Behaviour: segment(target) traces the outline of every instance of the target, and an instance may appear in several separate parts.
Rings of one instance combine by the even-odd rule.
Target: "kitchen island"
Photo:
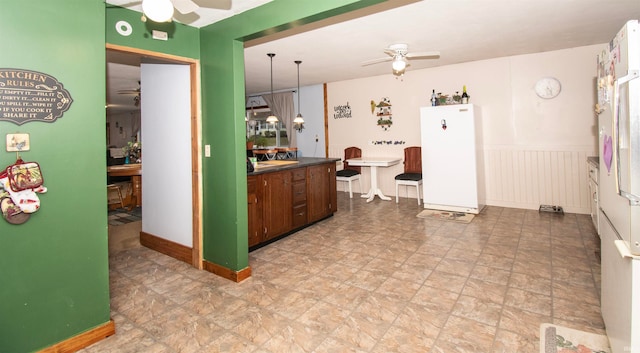
[[[316,158],[302,157],[293,159],[258,162],[254,172],[247,173],[248,215],[248,242],[249,250],[253,250],[331,216],[337,211],[336,170],[336,162],[340,160],[336,158]]]

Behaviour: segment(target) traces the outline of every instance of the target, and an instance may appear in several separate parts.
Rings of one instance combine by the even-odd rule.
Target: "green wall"
[[[105,95],[104,4],[102,0],[30,0],[26,1],[2,1],[0,12],[0,68],[18,68],[42,72],[57,78],[71,94],[73,101],[68,111],[54,123],[32,122],[21,125],[0,121],[0,168],[15,162],[16,154],[6,152],[4,144],[6,133],[30,133],[31,150],[22,154],[25,161],[36,161],[40,164],[48,193],[40,194],[41,208],[23,225],[11,225],[0,218],[0,352],[26,352],[38,350],[108,322],[110,318],[109,296],[105,175]]]
[[[203,185],[204,259],[238,271],[248,266],[244,114],[244,63],[242,41],[379,3],[384,0],[277,0],[200,30],[179,24],[142,24],[138,13],[104,4],[103,0],[30,0],[26,1],[3,1],[0,10],[0,68],[18,68],[43,72],[58,79],[70,93],[74,101],[69,110],[54,123],[31,122],[20,126],[0,120],[0,142],[7,133],[30,133],[31,150],[22,154],[24,160],[40,162],[48,193],[39,195],[42,207],[23,225],[12,225],[0,219],[0,352],[25,352],[36,351],[108,322],[110,318],[106,199],[105,64],[105,42],[192,58],[200,58],[202,75],[202,145],[208,144],[219,153],[203,161]],[[115,33],[115,22],[125,18],[132,26],[133,34],[125,38]],[[169,32],[170,41],[157,41],[149,38],[152,27]],[[0,168],[15,162],[15,155],[0,147]]]
[[[200,55],[199,29],[174,22],[168,23],[156,23],[149,20],[146,22],[141,22],[141,13],[107,4],[105,25],[106,27],[106,43],[153,51],[160,53],[175,55],[188,58],[198,59]],[[131,25],[132,33],[128,36],[120,35],[116,30],[116,25],[119,21],[125,21]],[[160,30],[168,33],[168,41],[152,39],[152,30]]]

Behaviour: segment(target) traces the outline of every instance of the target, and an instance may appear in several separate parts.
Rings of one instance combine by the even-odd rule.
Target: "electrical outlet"
[[[210,157],[211,155],[210,145],[205,145],[205,157]]]

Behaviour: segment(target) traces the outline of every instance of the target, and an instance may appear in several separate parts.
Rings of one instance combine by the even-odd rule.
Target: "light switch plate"
[[[205,145],[205,157],[209,157],[211,156],[211,152],[210,145]]]

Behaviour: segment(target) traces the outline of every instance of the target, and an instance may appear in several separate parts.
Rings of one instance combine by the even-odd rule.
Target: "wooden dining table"
[[[142,192],[141,187],[142,165],[141,163],[135,163],[133,164],[128,164],[108,166],[107,168],[107,172],[109,176],[127,176],[131,177],[132,187],[131,193],[132,194],[128,195],[130,200],[129,205],[130,210],[134,207],[141,207],[142,198],[141,197]]]

